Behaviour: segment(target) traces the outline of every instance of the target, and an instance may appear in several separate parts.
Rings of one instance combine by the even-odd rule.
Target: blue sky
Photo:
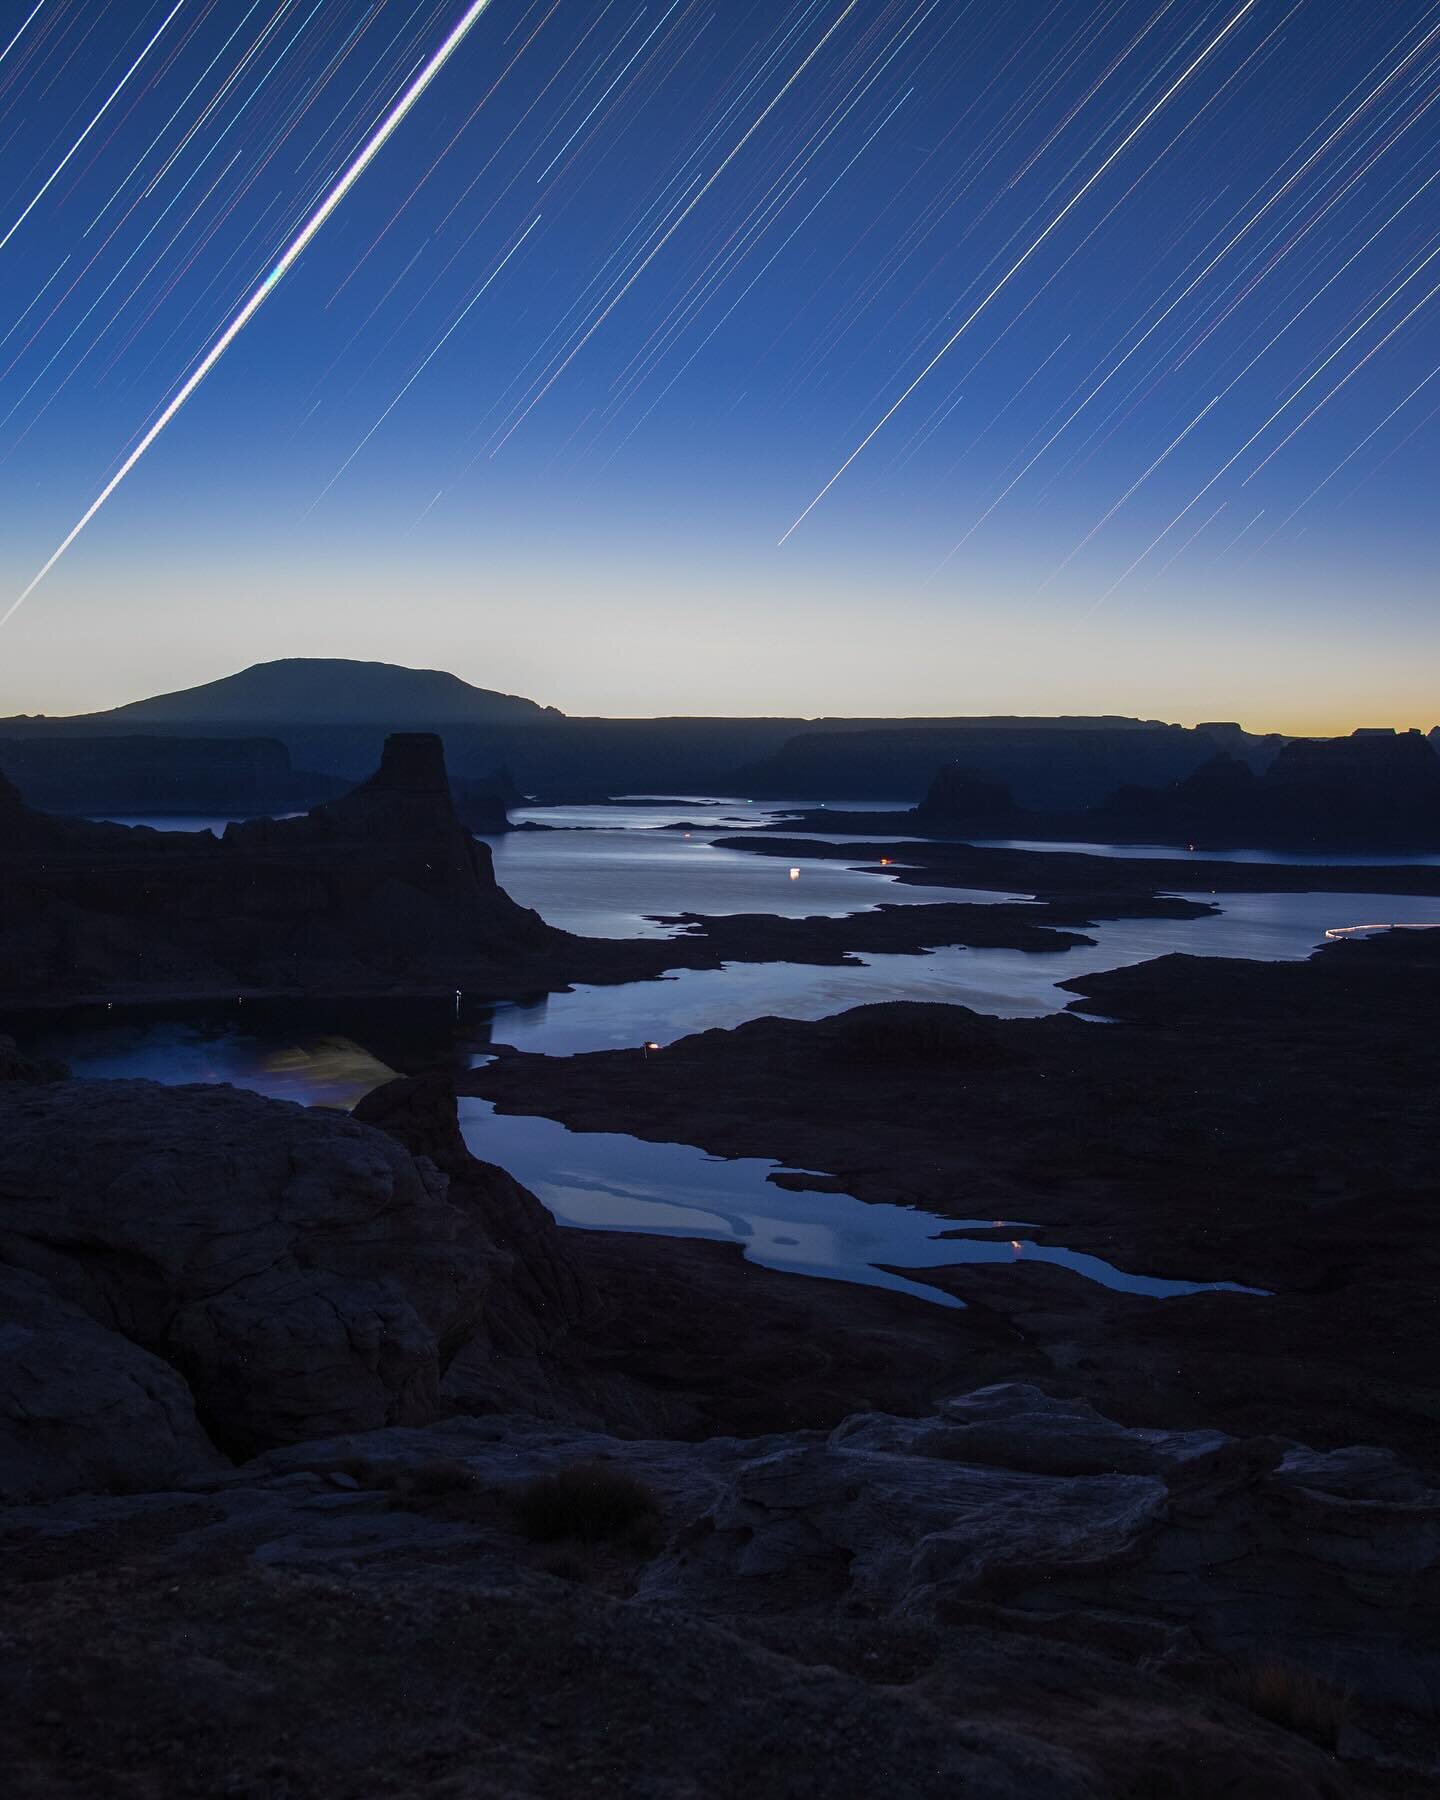
[[[226,355],[0,635],[0,711],[74,711],[206,679],[269,656],[349,654],[436,667],[582,713],[1125,711],[1306,730],[1436,722],[1435,502],[1440,454],[1440,7],[1347,7],[1324,0],[1145,6],[943,0],[495,0]],[[465,9],[454,0],[21,1],[0,22],[0,612],[43,566]]]

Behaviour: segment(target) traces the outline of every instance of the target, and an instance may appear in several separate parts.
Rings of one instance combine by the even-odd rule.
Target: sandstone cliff
[[[456,815],[438,737],[411,733],[388,738],[379,770],[359,787],[296,818],[254,819],[231,825],[218,841],[210,832],[174,833],[56,818],[27,808],[16,789],[0,775],[0,868],[8,899],[0,925],[0,1004],[54,1004],[80,998],[277,991],[333,993],[405,990],[439,992],[493,984],[509,965],[569,941],[505,894],[495,880],[489,851]]]

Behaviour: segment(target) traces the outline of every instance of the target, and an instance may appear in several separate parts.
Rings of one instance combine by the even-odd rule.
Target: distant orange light
[[[891,865],[892,858],[884,857],[880,857],[880,865],[887,867]]]

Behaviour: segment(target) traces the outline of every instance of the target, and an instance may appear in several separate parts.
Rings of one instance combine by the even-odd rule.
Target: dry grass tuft
[[[434,1496],[472,1490],[476,1485],[475,1476],[465,1464],[457,1459],[434,1459],[409,1468],[401,1479],[411,1493],[424,1496]]]
[[[1239,1697],[1252,1711],[1279,1726],[1303,1736],[1332,1752],[1336,1749],[1349,1713],[1352,1694],[1312,1671],[1278,1662],[1254,1665],[1242,1679]]]
[[[534,1542],[550,1543],[571,1540],[583,1543],[654,1538],[660,1520],[660,1506],[654,1493],[640,1480],[599,1460],[576,1464],[533,1479],[522,1486],[514,1497],[515,1516],[525,1536]]]

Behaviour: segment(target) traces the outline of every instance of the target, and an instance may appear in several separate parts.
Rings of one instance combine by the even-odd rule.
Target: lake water
[[[525,1005],[468,999],[462,1009],[411,1005],[194,1007],[161,1011],[102,1008],[24,1033],[27,1049],[64,1058],[79,1075],[234,1083],[279,1098],[346,1108],[397,1070],[447,1059],[460,1067],[484,1059],[497,1041],[555,1055],[658,1041],[770,1014],[811,1020],[863,1002],[897,999],[944,1000],[1010,1018],[1060,1011],[1072,997],[1058,982],[1173,952],[1267,959],[1306,957],[1330,930],[1394,923],[1440,925],[1440,899],[1356,894],[1212,894],[1197,881],[1195,896],[1222,908],[1202,919],[1111,921],[1092,928],[1095,945],[1052,953],[950,948],[921,956],[875,955],[847,966],[739,965],[614,987],[582,987]],[[921,1269],[968,1261],[1029,1260],[1059,1263],[1107,1286],[1164,1297],[1197,1291],[1197,1284],[1131,1272],[1028,1236],[1022,1223],[952,1219],[815,1190],[796,1191],[769,1180],[777,1165],[755,1159],[714,1159],[692,1146],[652,1144],[620,1134],[573,1133],[550,1119],[495,1115],[487,1101],[465,1099],[461,1124],[476,1153],[509,1169],[566,1224],[734,1241],[764,1265],[903,1289],[946,1304],[940,1292],[886,1273],[881,1263]],[[669,804],[553,809],[532,816],[570,829],[513,833],[494,841],[497,875],[513,896],[557,924],[600,936],[654,935],[651,913],[761,911],[796,916],[865,910],[877,903],[996,902],[1002,893],[906,886],[822,859],[783,860],[717,849],[708,839],[770,824],[775,809],[729,799],[708,807],[694,797]],[[655,828],[694,819],[692,834]],[[941,1239],[957,1226],[989,1235]]]
[[[489,840],[498,881],[514,899],[539,911],[551,924],[585,935],[609,937],[664,936],[668,929],[654,923],[652,915],[764,913],[787,917],[838,916],[870,909],[882,901],[908,904],[976,899],[992,902],[1007,896],[989,891],[975,894],[939,887],[901,885],[889,876],[868,875],[835,861],[798,855],[791,862],[717,847],[705,833],[634,827],[593,828],[513,833]],[[730,835],[737,828],[719,823],[705,828],[716,835]]]
[[[1188,896],[1221,907],[1221,913],[1191,920],[1128,920],[1103,922],[1085,930],[1095,944],[1052,952],[947,947],[924,955],[868,954],[854,965],[730,964],[719,970],[677,970],[662,980],[615,987],[582,986],[526,1004],[500,1004],[492,1011],[490,1029],[493,1040],[537,1052],[560,1054],[671,1041],[702,1029],[729,1028],[764,1014],[800,1019],[816,1019],[855,1005],[894,1000],[942,1001],[1003,1017],[1038,1017],[1064,1010],[1076,997],[1057,985],[1081,975],[1127,966],[1169,953],[1265,960],[1302,960],[1324,941],[1326,930],[1394,922],[1440,924],[1440,898],[1316,893],[1217,895],[1206,892]],[[951,899],[994,900],[1003,896],[951,892]],[[928,889],[886,890],[896,899]]]
[[[782,803],[680,801],[660,806],[621,802],[614,805],[515,810],[514,821],[544,823],[548,830],[522,830],[484,839],[492,851],[497,879],[515,901],[539,911],[550,924],[587,936],[664,938],[676,929],[655,923],[652,915],[766,913],[785,917],[838,916],[871,909],[882,901],[913,903],[1023,898],[996,893],[901,885],[892,878],[868,875],[830,860],[797,856],[792,863],[716,847],[712,839],[771,823]],[[111,816],[111,822],[165,830],[210,831],[221,836],[229,820],[222,816],[130,816]],[[694,832],[668,828],[693,818]]]
[[[781,1166],[759,1158],[713,1158],[692,1146],[644,1142],[622,1134],[576,1133],[548,1118],[497,1114],[487,1100],[461,1098],[461,1127],[473,1154],[502,1165],[540,1198],[563,1225],[736,1242],[748,1259],[767,1267],[897,1289],[940,1304],[959,1305],[941,1291],[892,1273],[882,1265],[916,1268],[1027,1260],[1062,1265],[1110,1289],[1167,1298],[1234,1284],[1199,1284],[1133,1274],[1100,1259],[1030,1239],[1020,1221],[948,1218],[907,1207],[862,1202],[846,1194],[777,1186],[770,1178]],[[985,1237],[941,1237],[946,1231],[981,1231]]]
[[[892,1273],[884,1264],[919,1269],[964,1263],[1026,1260],[1061,1264],[1109,1288],[1167,1299],[1213,1286],[1131,1272],[1061,1245],[1035,1242],[1021,1221],[946,1217],[907,1207],[864,1203],[847,1194],[781,1187],[769,1179],[780,1165],[759,1158],[714,1158],[694,1146],[648,1142],[619,1133],[577,1133],[548,1118],[496,1114],[491,1103],[468,1095],[459,1101],[461,1130],[474,1154],[505,1168],[539,1197],[562,1225],[735,1242],[749,1259],[768,1267],[895,1289],[952,1307],[960,1304],[940,1290]],[[489,1059],[482,1038],[444,1032],[432,1013],[427,1042],[415,1019],[380,1019],[364,1037],[320,1028],[293,1004],[251,1004],[246,1008],[190,1009],[187,1018],[135,1018],[111,1009],[91,1009],[88,1028],[73,1024],[30,1043],[38,1052],[66,1055],[75,1074],[95,1078],[145,1078],[169,1084],[230,1083],[282,1100],[347,1109],[405,1066],[422,1066],[443,1054],[470,1066]],[[940,1234],[960,1230],[986,1235],[948,1239]]]

